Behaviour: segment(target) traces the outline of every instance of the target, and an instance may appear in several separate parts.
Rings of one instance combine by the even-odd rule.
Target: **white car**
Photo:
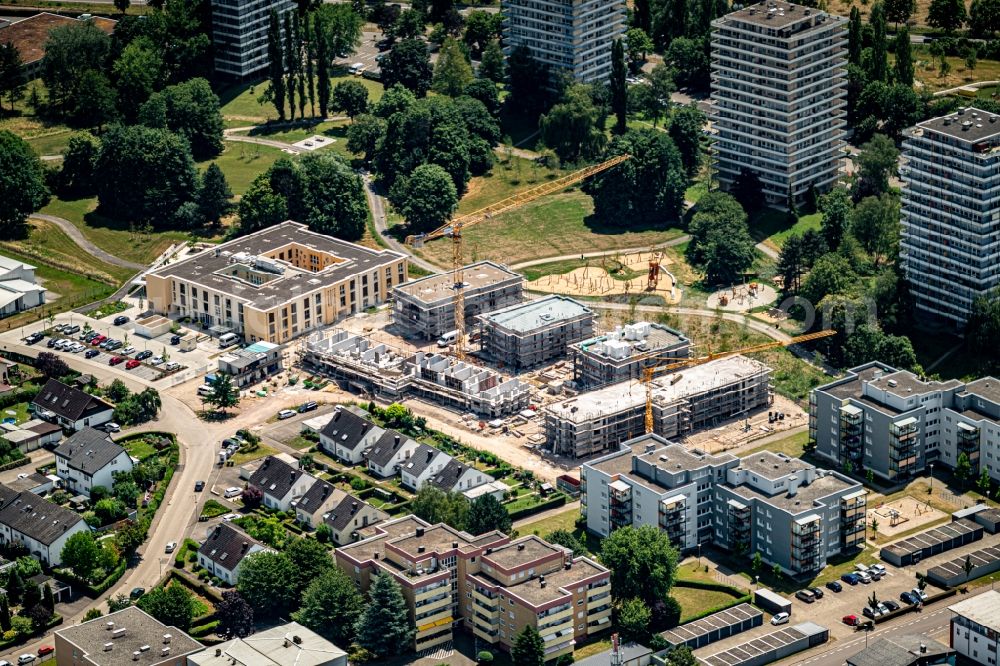
[[[176,548],[176,542],[172,541],[166,545],[165,552],[168,553],[172,553]]]
[[[239,514],[233,513],[223,515],[222,520],[226,522],[231,522],[239,518]]]
[[[911,590],[912,594],[916,596],[922,601],[925,601],[929,598],[926,592],[918,587],[916,587]]]
[[[149,359],[148,363],[154,366],[158,366],[164,363],[164,360],[162,356],[156,355]]]
[[[64,350],[68,348],[72,343],[69,339],[61,339],[55,343],[54,348],[60,350]]]
[[[862,563],[856,563],[855,566],[855,570],[858,572],[869,572],[869,569],[870,570],[868,566]]]
[[[872,582],[872,578],[867,572],[859,571],[855,574],[858,576],[862,583],[866,584],[870,584]]]
[[[230,487],[225,490],[224,495],[225,498],[234,498],[242,495],[243,489],[239,487]]]
[[[120,425],[113,422],[109,422],[105,424],[105,430],[110,433],[116,433],[120,431]]]
[[[23,654],[18,657],[18,666],[22,666],[34,662],[36,658],[34,654]]]
[[[775,626],[788,623],[790,618],[790,614],[786,612],[782,612],[773,616],[771,620],[771,624]]]
[[[71,348],[72,353],[78,353],[82,351],[86,348],[83,344],[77,342],[73,344],[72,349]]]
[[[876,572],[884,576],[887,572],[886,568],[881,564],[875,563],[877,564],[870,565],[869,570]]]
[[[130,355],[136,351],[134,346],[128,346],[124,348],[118,352],[122,355]]]
[[[164,367],[165,370],[170,371],[176,370],[176,369],[180,368],[180,364],[174,361],[169,361]]]
[[[287,419],[295,416],[298,413],[295,411],[290,409],[280,410],[277,416],[278,419],[281,420]]]

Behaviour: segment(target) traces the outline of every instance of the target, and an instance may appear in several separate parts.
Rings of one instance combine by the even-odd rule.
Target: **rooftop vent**
[[[518,545],[517,543],[517,550],[519,551],[523,551],[524,549],[524,545],[523,543],[519,543]]]
[[[417,552],[420,553],[424,553],[425,551],[425,546],[421,545],[419,547],[418,545]]]
[[[300,636],[296,635],[293,635],[292,639],[293,643],[297,645],[301,644],[302,640]]]
[[[140,656],[140,652],[135,650],[132,654],[132,660],[134,661],[138,661]]]
[[[163,637],[163,642],[164,644],[168,644],[171,642],[172,636],[171,634],[164,634]]]
[[[898,384],[897,380],[893,379],[889,379],[886,384],[890,387],[896,387]]]
[[[108,652],[106,651],[111,651],[113,648],[113,642],[105,642],[103,646],[103,651]]]
[[[420,527],[416,528],[416,536],[419,537],[423,537],[424,535],[424,529],[423,527]]]
[[[170,652],[171,648],[169,646],[161,649],[161,653],[160,651],[161,656],[166,656],[170,654]]]
[[[123,628],[114,629],[112,632],[112,638],[119,638],[124,636],[126,632],[126,628],[122,627]]]
[[[108,631],[113,630],[115,626],[115,622],[113,621],[109,621],[105,624]]]
[[[140,651],[142,652],[146,652],[150,650],[150,645],[144,645],[140,647]]]

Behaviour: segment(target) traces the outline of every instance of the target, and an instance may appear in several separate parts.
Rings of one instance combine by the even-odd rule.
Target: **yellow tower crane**
[[[656,375],[684,368],[696,366],[707,362],[731,356],[759,352],[825,338],[836,334],[836,330],[829,329],[794,337],[786,341],[775,341],[724,352],[710,353],[704,356],[675,361],[670,361],[643,368],[641,380],[644,384],[646,393],[645,416],[645,434],[653,433],[654,426],[652,388],[652,381]],[[651,354],[648,358],[652,358],[655,354]]]
[[[455,344],[456,356],[460,359],[465,359],[465,342],[464,281],[463,268],[464,263],[463,230],[498,215],[526,204],[539,198],[559,191],[609,169],[629,159],[630,155],[624,154],[595,165],[589,166],[561,177],[507,197],[486,207],[456,218],[435,230],[423,235],[407,237],[406,243],[419,248],[424,242],[446,236],[452,238],[452,260],[454,279],[455,328],[457,335]]]

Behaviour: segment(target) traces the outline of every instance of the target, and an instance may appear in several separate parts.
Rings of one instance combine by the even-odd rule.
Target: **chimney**
[[[286,638],[283,643],[283,647],[286,648],[290,647],[290,643],[288,639]]]
[[[164,644],[168,644],[171,642],[172,636],[171,634],[164,634],[163,637],[163,642]]]
[[[396,434],[394,440],[394,446],[398,447],[400,443],[400,435],[398,434]]]
[[[789,479],[788,497],[793,497],[797,494],[797,490],[799,485],[799,478],[795,475],[791,475]]]
[[[248,542],[244,541],[242,544],[241,550],[244,552],[248,549],[249,545]]]
[[[417,528],[416,529],[416,537],[423,537],[424,535],[424,529],[423,527],[419,527]]]
[[[522,543],[518,543],[517,546],[517,550],[519,551],[523,551],[524,549],[524,544]]]
[[[458,543],[457,541],[453,541],[452,543],[452,547],[453,549],[457,549],[458,547]]]
[[[217,647],[215,650],[215,655],[216,657],[220,657],[222,653],[222,649]]]
[[[373,553],[373,559],[375,560],[379,560],[380,556],[381,555],[377,552]]]
[[[417,551],[419,553],[424,553],[425,551],[425,546],[421,545],[419,545]]]

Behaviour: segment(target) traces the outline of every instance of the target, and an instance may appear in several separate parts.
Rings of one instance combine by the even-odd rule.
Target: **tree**
[[[1000,3],[996,0],[973,0],[970,6],[968,22],[970,37],[991,39],[1000,27]]]
[[[234,590],[222,592],[222,599],[214,604],[215,613],[219,622],[218,635],[228,638],[243,638],[254,632],[254,610],[239,592]]]
[[[542,637],[532,625],[528,624],[517,636],[515,643],[511,650],[511,656],[514,666],[544,666],[545,660],[545,646]]]
[[[283,55],[285,70],[285,91],[288,99],[289,115],[290,120],[295,120],[297,76],[301,62],[298,45],[296,25],[292,20],[298,16],[290,12],[286,12],[282,15],[283,25],[284,51]]]
[[[506,64],[501,46],[498,40],[492,40],[486,46],[482,53],[478,73],[479,77],[490,81],[494,83],[502,83],[506,76]]]
[[[675,579],[678,554],[666,534],[651,526],[634,527],[628,526],[614,531],[602,541],[600,558],[602,563],[611,570],[612,591],[616,599],[639,598],[651,606],[667,597]]]
[[[123,553],[129,555],[134,554],[138,547],[144,542],[146,535],[146,530],[141,524],[133,520],[127,520],[116,530],[115,537],[116,543]]]
[[[754,242],[750,236],[745,213],[736,199],[723,192],[712,192],[702,198],[689,224],[690,240],[685,256],[691,264],[705,271],[707,282],[714,284],[727,284],[737,281],[752,264],[755,258]]]
[[[379,139],[386,133],[386,122],[377,116],[368,114],[362,114],[352,120],[351,124],[347,129],[347,148],[352,152],[362,154],[366,163],[370,163],[375,155]]]
[[[872,43],[869,55],[869,78],[873,81],[888,81],[888,65],[885,12],[883,3],[879,0],[873,5],[869,19],[869,25],[872,31]]]
[[[263,491],[258,486],[252,485],[247,485],[243,490],[241,494],[241,500],[246,508],[253,509],[259,508],[263,500]]]
[[[858,175],[852,187],[852,198],[856,202],[868,196],[877,196],[888,192],[890,176],[895,175],[899,154],[892,140],[882,134],[875,134],[870,141],[862,145],[860,151],[855,160],[858,170]]]
[[[52,352],[45,351],[39,353],[35,361],[35,368],[43,375],[48,378],[57,378],[62,377],[69,373],[70,369],[64,360]]]
[[[934,28],[941,30],[950,35],[962,26],[968,18],[965,7],[964,0],[931,0],[927,15],[927,24]]]
[[[72,135],[63,154],[63,162],[58,179],[60,192],[67,197],[74,198],[88,196],[94,192],[96,184],[94,171],[100,148],[100,141],[90,133],[83,132]]]
[[[91,21],[83,21],[52,28],[45,43],[42,67],[42,78],[48,94],[49,109],[58,115],[70,115],[83,95],[89,95],[92,91],[84,87],[88,81],[84,78],[87,73],[96,74],[104,70],[110,47],[110,37]]]
[[[463,94],[465,88],[473,79],[473,72],[467,56],[458,41],[450,37],[445,39],[440,50],[437,62],[434,68],[431,87],[435,92],[453,97]]]
[[[582,542],[570,531],[563,529],[559,529],[550,533],[545,536],[546,541],[550,543],[562,546],[571,550],[574,557],[585,554],[587,549]]]
[[[88,622],[99,618],[103,616],[102,612],[98,607],[88,609],[83,618],[83,622]]]
[[[954,475],[959,481],[963,488],[973,472],[970,458],[965,452],[961,452],[958,457],[954,471]]]
[[[205,397],[205,402],[214,406],[225,413],[229,408],[236,407],[239,403],[239,394],[230,377],[227,373],[222,372],[218,372],[210,385],[212,389],[211,393]]]
[[[378,658],[382,659],[397,655],[407,650],[415,632],[415,628],[411,619],[399,584],[389,574],[382,574],[375,577],[369,591],[369,601],[355,624],[356,642]]]
[[[612,42],[612,68],[609,85],[611,93],[611,109],[615,116],[615,124],[614,131],[618,134],[624,134],[626,130],[627,110],[627,86],[626,77],[627,73],[625,60],[624,47],[620,38]]]
[[[883,194],[877,197],[873,196],[867,197],[859,202],[852,213],[850,231],[853,236],[873,259],[876,269],[882,257],[888,259],[895,256],[900,234],[899,209],[898,199],[889,194]]]
[[[286,544],[283,553],[290,561],[296,573],[291,583],[296,592],[296,599],[300,596],[312,582],[334,567],[333,561],[327,548],[314,539],[296,538]]]
[[[223,123],[220,108],[220,101],[205,78],[196,78],[173,86],[169,86],[155,95],[140,109],[139,118],[142,123],[148,126],[165,128],[185,138],[189,142],[193,156],[200,160],[216,156],[222,152]],[[159,115],[162,108],[164,115]]]
[[[11,629],[11,614],[9,601],[6,594],[0,593],[0,630],[5,632]]]
[[[26,218],[32,213],[46,204],[49,199],[49,192],[45,184],[44,168],[36,154],[24,140],[7,130],[0,130],[0,237],[9,238],[17,238],[24,235]]]
[[[321,117],[327,118],[331,93],[329,68],[332,57],[329,48],[329,39],[323,13],[317,12],[313,16],[313,24],[312,29],[315,42],[315,61],[317,84],[316,93]]]
[[[110,174],[128,174],[128,178],[100,178],[97,184],[97,193],[101,212],[113,218],[147,221],[157,226],[165,227],[172,223],[174,214],[182,204],[192,201],[196,193],[198,177],[188,144],[185,140],[164,129],[154,129],[141,126],[114,126],[105,134],[96,165],[96,172]]]
[[[274,192],[270,184],[268,173],[264,173],[255,178],[241,198],[237,207],[242,233],[249,233],[281,223],[289,217],[285,198]],[[226,393],[234,395],[238,395],[234,389]],[[213,396],[207,396],[204,401],[213,404],[208,398]]]
[[[549,101],[549,94],[545,87],[539,83],[549,81],[550,75],[547,66],[535,59],[528,47],[522,44],[515,47],[511,52],[507,60],[508,76],[508,89],[511,108],[517,109],[529,117],[534,117],[546,107]]]
[[[981,471],[979,478],[976,482],[976,486],[979,493],[985,497],[989,497],[989,492],[991,488],[991,478],[988,470],[984,467]]]
[[[966,582],[968,583],[972,572],[974,568],[974,566],[971,560],[971,555],[967,555],[967,556],[963,564],[963,570],[965,574],[966,578]]]
[[[471,504],[467,520],[466,529],[470,534],[479,535],[495,530],[506,534],[510,532],[512,524],[511,518],[505,507],[492,495],[484,494],[474,500]]]
[[[134,121],[142,104],[148,100],[151,95],[161,87],[165,76],[165,67],[158,48],[151,39],[145,36],[140,36],[128,44],[114,63],[112,70],[117,89],[117,108],[128,121]]]
[[[443,168],[435,164],[424,164],[416,168],[409,177],[398,180],[391,190],[389,198],[393,205],[404,215],[410,228],[418,232],[430,231],[442,225],[451,215],[457,206],[458,196],[453,180]]]
[[[758,551],[756,551],[753,556],[751,560],[751,567],[756,576],[759,572],[762,567],[763,561],[762,554]]]
[[[366,112],[368,108],[368,90],[363,84],[355,80],[340,81],[334,88],[332,97],[333,107],[346,113],[352,121],[358,116]]]
[[[848,57],[848,62],[853,65],[861,65],[862,43],[862,24],[860,12],[856,5],[852,5],[850,13],[849,24]]]
[[[705,38],[693,39],[685,37],[678,37],[672,41],[665,55],[665,60],[670,63],[675,84],[679,87],[707,88],[709,81],[709,71],[710,65]]]
[[[0,44],[0,106],[5,98],[9,103],[13,112],[16,102],[23,98],[26,85],[26,76],[23,63],[18,49],[10,42]]]
[[[920,368],[911,341],[905,336],[888,335],[878,328],[868,324],[861,324],[848,337],[844,344],[843,352],[845,364],[852,366],[860,365],[874,361],[879,361],[900,369],[920,371]]]
[[[109,609],[109,613],[113,613],[124,609],[130,607],[132,603],[129,597],[123,593],[120,593],[114,597],[108,597],[107,601]]]
[[[424,97],[431,84],[432,74],[427,48],[422,41],[415,39],[405,39],[396,44],[381,62],[381,70],[382,82],[387,89],[397,83],[410,90],[418,97]]]
[[[331,153],[315,153],[304,156],[299,163],[299,168],[305,188],[303,202],[305,209],[303,219],[313,231],[331,235],[344,240],[356,241],[363,237],[368,211],[363,182],[360,176],[337,154]],[[289,210],[293,209],[291,199],[286,199]]]
[[[412,501],[411,508],[413,514],[431,524],[443,522],[456,529],[464,530],[468,522],[470,506],[468,501],[462,494],[445,492],[433,486],[425,485]]]
[[[910,38],[907,27],[903,26],[898,33],[894,41],[895,63],[894,68],[896,80],[901,83],[908,86],[912,86],[914,79],[914,67],[911,53]]]
[[[623,638],[627,641],[639,643],[646,643],[650,635],[650,627],[652,620],[652,613],[649,606],[639,598],[631,598],[619,603],[616,607],[616,624],[621,631]]]
[[[72,111],[72,121],[80,126],[95,127],[101,132],[106,124],[114,119],[116,104],[116,94],[108,78],[101,72],[94,70],[87,70],[79,77],[79,88],[83,96],[75,98],[75,105]]]
[[[973,301],[970,313],[966,324],[965,335],[966,344],[972,352],[994,364],[1000,359],[1000,350],[996,344],[996,340],[1000,339],[1000,294],[994,291],[989,293],[977,296]]]
[[[626,40],[629,59],[633,64],[641,63],[646,61],[647,54],[654,49],[654,44],[646,32],[641,28],[631,28],[626,34]]]
[[[183,585],[175,582],[166,587],[157,587],[142,596],[137,603],[139,607],[159,621],[169,626],[175,626],[185,631],[190,628],[194,610],[194,597]]]
[[[747,212],[753,213],[761,209],[765,203],[765,198],[762,181],[756,172],[743,167],[731,186],[731,193]]]
[[[473,54],[482,54],[491,42],[500,38],[502,19],[500,14],[477,10],[473,10],[466,16],[463,40]]]
[[[599,110],[593,103],[589,87],[581,84],[572,84],[566,89],[561,102],[553,106],[549,112],[541,117],[539,127],[543,140],[548,147],[555,151],[561,161],[568,162],[596,157],[603,149],[606,141],[602,127],[598,124]]]
[[[283,616],[296,605],[298,598],[293,587],[289,585],[289,581],[294,580],[296,573],[289,559],[284,554],[265,551],[260,551],[249,555],[243,561],[237,586],[237,590],[254,610],[257,619],[262,620],[274,619]]]
[[[122,15],[125,15],[127,11],[131,4],[130,0],[114,0],[114,6],[120,11]]]
[[[423,15],[419,12],[411,8],[401,11],[394,25],[392,30],[394,37],[403,39],[418,38],[423,35],[425,28],[425,23]]]
[[[310,583],[302,597],[302,605],[292,618],[338,645],[350,645],[355,638],[355,626],[361,616],[364,603],[363,599],[354,583],[341,569],[332,566]]]
[[[223,172],[213,161],[206,170],[202,178],[202,183],[198,193],[198,203],[200,214],[213,225],[218,226],[222,218],[230,213],[234,207],[231,201],[233,194]]]
[[[822,215],[820,223],[821,233],[827,244],[829,250],[834,251],[838,249],[848,228],[852,210],[852,203],[848,191],[841,187],[836,187],[820,197],[818,206]]]
[[[802,237],[796,234],[792,234],[787,237],[778,259],[777,270],[782,279],[783,288],[785,293],[793,294],[797,292],[800,284],[799,279],[805,269],[802,254]]]
[[[268,76],[269,82],[267,91],[264,97],[273,102],[280,121],[285,119],[285,103],[286,93],[285,88],[283,51],[281,41],[281,30],[279,16],[276,10],[272,9],[269,18],[267,53],[268,53]]]
[[[75,533],[68,538],[61,552],[61,560],[64,566],[68,567],[81,578],[88,579],[96,566],[99,555],[99,548],[95,541],[91,532],[88,530]]]
[[[915,10],[916,12],[916,4],[915,0],[884,0],[884,8],[885,18],[889,21],[893,22],[898,36],[900,23],[904,24],[903,29],[906,30],[906,24]]]
[[[701,148],[700,143],[705,121],[705,115],[693,104],[676,107],[671,114],[668,132],[679,152],[685,168],[689,176],[697,174],[701,164]]]
[[[331,57],[346,57],[360,42],[365,18],[349,4],[323,4],[316,11],[316,15],[322,19]]]
[[[799,292],[817,308],[826,296],[833,294],[844,294],[857,285],[857,276],[848,261],[838,254],[830,253],[818,259],[803,283]]]

